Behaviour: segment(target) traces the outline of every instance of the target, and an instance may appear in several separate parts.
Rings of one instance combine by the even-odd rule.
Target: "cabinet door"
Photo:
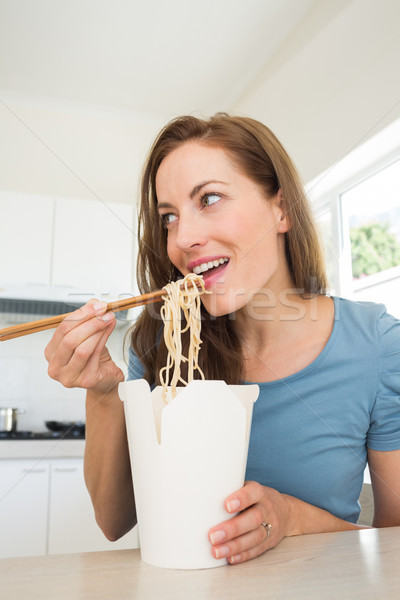
[[[6,459],[8,460],[0,460],[0,557],[8,557],[42,555],[46,553],[46,540],[48,505],[48,479],[49,467],[48,462],[33,460]]]
[[[41,284],[48,285],[50,281],[50,271],[52,247],[53,213],[53,199],[40,196],[5,192],[0,192],[0,282],[14,284]]]
[[[129,293],[132,288],[133,243],[136,235],[132,230],[133,206],[119,203],[103,203],[99,200],[57,199],[56,205],[54,251],[52,284],[78,287],[85,294],[106,295],[113,291],[123,294]]]
[[[117,542],[109,542],[99,528],[95,520],[92,504],[84,482],[83,473],[83,459],[58,459],[52,462],[51,475],[49,534],[49,543],[48,550],[49,554],[84,552],[138,547],[136,528]]]

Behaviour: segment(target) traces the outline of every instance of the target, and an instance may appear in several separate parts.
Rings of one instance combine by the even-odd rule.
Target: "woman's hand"
[[[216,559],[225,558],[232,564],[246,561],[260,555],[278,544],[282,538],[289,534],[289,522],[290,508],[289,497],[280,493],[274,489],[263,486],[255,482],[246,482],[244,487],[227,498],[225,502],[225,507],[228,513],[240,513],[230,519],[212,528],[209,532],[209,538],[212,545],[212,554]]]
[[[318,507],[292,496],[280,493],[276,490],[254,482],[246,482],[242,488],[227,498],[225,502],[225,507],[228,513],[240,513],[230,519],[212,528],[209,533],[213,556],[218,559],[225,557],[233,564],[246,561],[260,555],[275,546],[286,536],[343,531],[357,530],[364,527],[344,520]],[[398,524],[398,520],[392,523]]]
[[[60,382],[66,387],[79,387],[101,393],[108,393],[124,380],[124,376],[121,370],[113,362],[105,345],[116,324],[115,314],[106,311],[107,304],[93,299],[70,315],[59,325],[45,350],[45,356],[49,364],[48,371],[50,377]]]

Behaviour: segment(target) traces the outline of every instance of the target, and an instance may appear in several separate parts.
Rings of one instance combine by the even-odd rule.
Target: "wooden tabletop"
[[[65,600],[93,599],[122,600],[127,599],[154,600],[160,598],[164,600],[209,600],[213,599],[242,600],[266,599],[270,600],[337,599],[382,599],[400,599],[400,527],[292,537],[284,539],[276,548],[249,562],[233,566],[228,565],[212,569],[183,571],[155,568],[141,562],[139,550],[126,550],[7,559],[0,560],[1,597],[17,600]]]

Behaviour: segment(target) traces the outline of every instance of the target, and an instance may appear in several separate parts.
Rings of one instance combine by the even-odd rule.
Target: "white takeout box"
[[[260,390],[257,385],[228,385],[222,381],[193,381],[186,387],[177,388],[177,396],[166,405],[161,398],[162,387],[158,387],[151,391],[147,382],[142,379],[119,384],[119,394],[124,403],[125,415],[134,487],[142,560],[154,566],[181,569],[194,569],[214,567],[227,563],[225,559],[217,560],[212,556],[208,533],[209,529],[230,517],[224,507],[225,498],[243,486],[246,465],[253,406]]]

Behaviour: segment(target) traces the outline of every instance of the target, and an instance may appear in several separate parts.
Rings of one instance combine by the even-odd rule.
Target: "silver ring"
[[[264,527],[267,534],[267,535],[266,539],[267,541],[270,536],[272,528],[272,525],[269,523],[262,522],[261,525]]]

